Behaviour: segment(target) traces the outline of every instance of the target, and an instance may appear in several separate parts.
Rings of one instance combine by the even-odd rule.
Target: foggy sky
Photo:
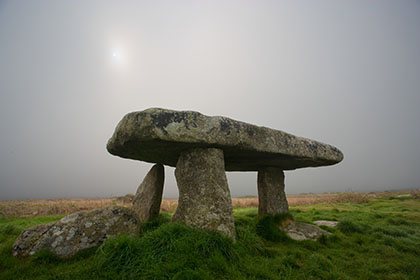
[[[344,153],[344,161],[332,167],[310,168],[286,172],[286,193],[341,191],[364,191],[415,188],[420,187],[420,1],[414,1],[80,1],[0,1],[0,200],[9,199],[72,197],[106,197],[135,192],[151,164],[112,156],[105,150],[106,143],[118,122],[126,113],[153,107],[198,111],[207,115],[218,115],[269,127],[334,145]],[[232,196],[256,195],[256,172],[227,173]],[[165,197],[177,197],[178,193],[172,168],[166,167]]]

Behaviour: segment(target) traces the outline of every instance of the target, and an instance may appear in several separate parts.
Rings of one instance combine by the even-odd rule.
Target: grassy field
[[[291,204],[291,212],[295,220],[309,223],[319,219],[336,220],[340,222],[337,228],[324,228],[333,234],[328,237],[323,237],[318,241],[307,241],[299,242],[288,239],[273,223],[272,219],[258,220],[256,207],[234,208],[237,239],[236,243],[214,234],[188,228],[180,224],[169,223],[171,212],[162,213],[158,219],[143,225],[143,233],[140,237],[132,236],[121,236],[110,239],[100,247],[81,252],[72,258],[61,260],[47,251],[28,258],[15,258],[11,256],[11,247],[16,238],[23,229],[37,224],[51,222],[63,216],[7,217],[0,218],[0,279],[416,279],[420,279],[420,202],[418,191],[409,196],[393,193],[369,194],[346,194],[331,196],[325,201],[314,204]]]

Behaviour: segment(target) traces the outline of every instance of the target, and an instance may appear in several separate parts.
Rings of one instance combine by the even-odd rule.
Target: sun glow
[[[132,60],[132,54],[129,50],[127,44],[123,44],[119,39],[119,43],[115,40],[110,42],[109,46],[106,50],[105,56],[110,70],[115,76],[118,72],[118,75],[125,75],[129,72],[130,60]]]
[[[108,54],[109,60],[111,67],[115,70],[121,71],[127,67],[125,53],[122,48],[113,48],[109,50]]]
[[[113,50],[112,53],[112,58],[115,60],[121,60],[122,58],[122,54],[120,50]]]

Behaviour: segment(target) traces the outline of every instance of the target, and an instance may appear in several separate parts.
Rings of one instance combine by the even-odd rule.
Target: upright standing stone
[[[155,164],[148,173],[139,187],[133,200],[133,209],[137,214],[140,221],[143,222],[149,221],[158,216],[159,214],[162,198],[163,189],[164,181],[164,166],[161,164]]]
[[[270,167],[266,167],[258,171],[258,180],[259,216],[283,214],[288,212],[288,205],[284,190],[285,186],[284,181],[284,172],[280,168]]]
[[[224,155],[222,150],[214,148],[198,148],[182,152],[178,160],[176,167],[175,174],[179,191],[179,202],[178,207],[172,219],[175,222],[182,222],[190,226],[220,233],[235,240],[235,232],[231,198],[226,176],[225,172]]]

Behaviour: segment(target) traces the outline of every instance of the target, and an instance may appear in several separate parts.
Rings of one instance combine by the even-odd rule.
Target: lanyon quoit
[[[283,170],[336,164],[343,159],[343,155],[337,148],[311,140],[298,137],[280,131],[253,125],[223,117],[209,117],[193,111],[177,111],[154,108],[145,111],[129,113],[121,120],[107,146],[109,153],[122,157],[156,163],[148,173],[139,187],[133,201],[132,209],[114,206],[88,212],[80,212],[64,217],[59,221],[26,229],[19,235],[12,249],[14,256],[25,256],[34,254],[46,248],[61,257],[69,257],[81,250],[99,245],[112,236],[124,233],[141,234],[141,223],[151,220],[159,215],[164,183],[164,165],[175,166],[175,174],[179,190],[179,205],[171,220],[182,222],[190,226],[220,233],[235,240],[235,232],[231,198],[225,171],[258,171],[259,216],[282,214],[288,213],[288,205],[284,191],[284,175]],[[291,221],[282,226],[290,237],[297,240],[314,239],[328,232],[314,225]]]
[[[284,170],[293,170],[299,168],[333,165],[343,160],[343,154],[335,147],[312,140],[299,137],[277,130],[261,127],[219,116],[211,117],[192,111],[178,111],[157,108],[153,108],[142,111],[129,113],[120,121],[106,148],[111,154],[125,158],[157,163],[147,175],[137,192],[134,203],[134,209],[142,222],[152,219],[158,215],[163,192],[164,171],[163,164],[176,167],[175,174],[179,190],[179,204],[172,220],[179,221],[191,226],[221,233],[234,239],[235,235],[231,198],[225,171],[258,171],[258,180],[259,216],[282,214],[288,212],[288,205],[284,191]]]

